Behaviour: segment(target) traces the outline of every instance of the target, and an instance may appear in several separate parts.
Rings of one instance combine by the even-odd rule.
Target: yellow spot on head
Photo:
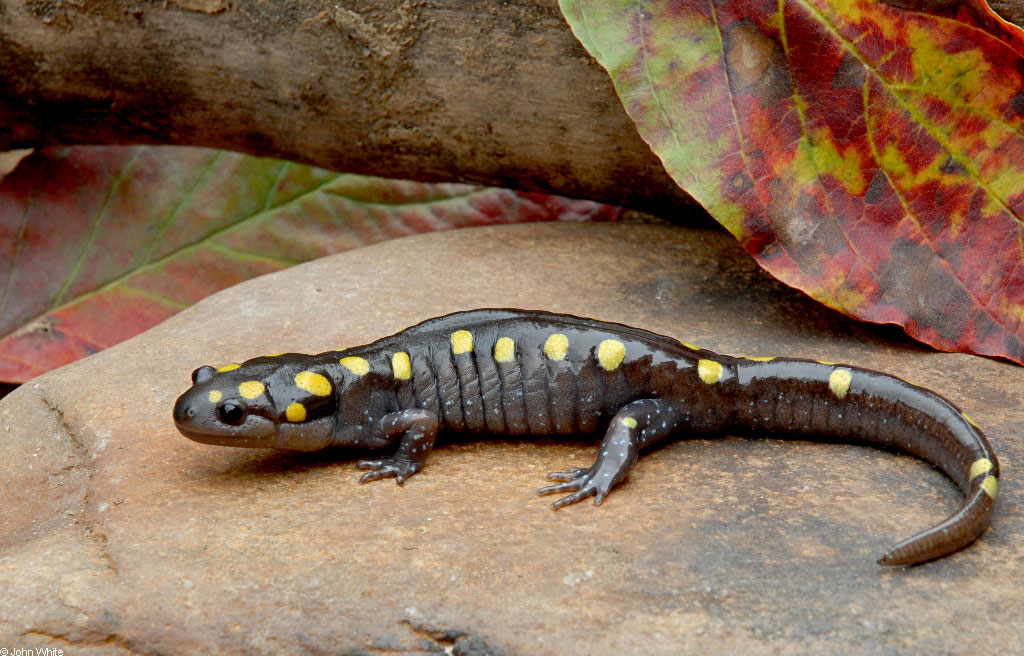
[[[473,351],[473,336],[468,330],[458,330],[451,334],[451,341],[453,352],[456,355]]]
[[[300,402],[293,402],[286,407],[286,419],[290,422],[296,423],[304,421],[307,415],[305,407]]]
[[[218,368],[216,371],[221,373],[231,371],[239,368],[241,365],[237,363],[232,363]]]
[[[702,359],[698,361],[698,374],[702,381],[708,384],[713,384],[719,381],[723,375],[723,368],[721,364],[712,360]]]
[[[544,352],[547,357],[552,360],[561,360],[565,358],[568,350],[569,341],[566,335],[558,333],[554,333],[548,337],[544,345]]]
[[[408,353],[404,352],[395,352],[392,357],[392,365],[394,377],[399,380],[407,380],[411,378],[411,362]]]
[[[601,366],[608,371],[613,371],[620,365],[625,356],[625,346],[621,341],[608,339],[601,342],[598,348],[598,359]]]
[[[970,469],[969,480],[972,480],[978,476],[987,473],[993,469],[994,465],[988,458],[982,458],[973,462]]]
[[[254,381],[245,381],[239,385],[239,394],[246,399],[254,399],[263,394],[265,387],[261,382],[252,380]]]
[[[842,399],[846,396],[849,390],[852,377],[852,372],[848,369],[841,368],[833,371],[829,377],[829,388],[835,394],[837,398]]]
[[[834,366],[840,363],[835,362],[820,360],[815,360],[820,364],[831,366]]]
[[[494,357],[497,362],[503,363],[513,361],[515,354],[515,344],[514,340],[508,337],[502,337],[497,340],[494,349]]]
[[[268,354],[265,356],[263,357],[277,357],[283,355],[283,353],[271,353],[273,354]]]
[[[998,494],[998,479],[994,476],[988,476],[983,481],[980,488],[985,491],[994,501],[997,498]]]
[[[776,356],[746,356],[744,359],[751,361],[767,362],[776,359]]]
[[[630,417],[626,417],[621,420],[621,424],[631,429],[637,427],[637,422],[635,418]]]
[[[683,346],[692,350],[702,350],[701,348],[693,344],[681,341],[680,342]]]
[[[208,400],[212,403],[217,403],[222,399],[222,395],[221,391],[217,390],[211,390],[208,395]]]
[[[326,396],[330,394],[332,390],[331,382],[323,375],[310,371],[303,371],[295,376],[295,382],[296,386],[305,391],[318,396]]]
[[[362,376],[369,372],[370,367],[368,361],[363,358],[354,356],[351,356],[340,359],[339,363],[351,372],[359,376]]]
[[[961,412],[962,415],[973,427],[981,429],[980,428],[970,416],[965,412]]]

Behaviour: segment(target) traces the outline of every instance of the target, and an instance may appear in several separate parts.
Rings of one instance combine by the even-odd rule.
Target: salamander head
[[[334,415],[335,397],[331,383],[325,376],[305,369],[299,364],[290,364],[273,356],[264,356],[239,364],[230,364],[217,369],[204,365],[192,373],[193,386],[178,398],[173,414],[177,429],[187,437],[200,443],[229,446],[299,450],[317,450],[330,444],[335,420]]]

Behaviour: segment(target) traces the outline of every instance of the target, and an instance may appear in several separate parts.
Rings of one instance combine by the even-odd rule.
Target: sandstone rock
[[[890,329],[857,324],[770,280],[722,233],[664,226],[535,224],[422,235],[345,253],[240,285],[208,299],[142,336],[26,384],[0,402],[0,648],[60,647],[68,654],[309,654],[444,653],[466,654],[667,653],[873,653],[1012,652],[1021,644],[1024,515],[1017,490],[1023,452],[1019,432],[1024,372],[1014,365],[970,356],[934,353]],[[1002,496],[994,524],[977,544],[946,559],[911,569],[883,569],[874,560],[895,541],[948,515],[961,495],[943,475],[917,460],[858,446],[731,438],[675,442],[648,454],[599,508],[586,502],[554,512],[534,492],[546,473],[592,461],[594,442],[452,442],[437,449],[424,471],[400,487],[389,481],[359,486],[352,453],[287,454],[199,445],[177,434],[169,414],[192,369],[278,351],[315,352],[369,341],[431,316],[481,306],[540,308],[630,323],[726,353],[792,355],[854,363],[896,373],[948,396],[982,425],[1003,461]]]

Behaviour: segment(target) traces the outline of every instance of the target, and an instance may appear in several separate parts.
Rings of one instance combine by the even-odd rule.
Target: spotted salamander
[[[604,434],[596,461],[591,466],[548,475],[553,483],[537,493],[570,493],[552,504],[556,508],[593,496],[597,504],[626,476],[642,449],[670,435],[767,434],[783,437],[859,441],[916,455],[943,470],[967,495],[962,507],[947,520],[896,545],[878,561],[886,565],[910,565],[950,554],[973,542],[988,525],[998,492],[998,460],[974,421],[941,396],[895,377],[865,369],[832,363],[787,358],[723,356],[665,336],[619,324],[543,312],[485,308],[435,318],[365,346],[310,355],[275,354],[217,368],[202,366],[192,373],[193,386],[175,402],[175,424],[184,435],[200,443],[309,451],[336,445],[378,450],[392,449],[391,455],[359,463],[363,482],[393,477],[400,483],[421,470],[440,430],[502,436]]]

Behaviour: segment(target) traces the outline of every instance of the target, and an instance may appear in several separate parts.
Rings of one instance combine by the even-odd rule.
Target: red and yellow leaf
[[[214,292],[248,278],[333,253],[394,237],[466,226],[542,220],[616,220],[623,210],[588,201],[460,184],[427,184],[345,175],[302,165],[196,148],[102,147],[42,150],[23,161],[0,181],[0,336],[0,381],[18,382],[131,337]]]
[[[609,72],[628,113],[676,182],[706,207],[771,274],[828,305],[859,318],[902,325],[912,336],[942,349],[1002,356],[1024,364],[1024,275],[1021,219],[1024,214],[1024,31],[997,18],[981,0],[937,3],[940,13],[900,8],[875,0],[561,0],[563,11],[583,44]],[[899,0],[902,5],[928,6],[928,0]]]

